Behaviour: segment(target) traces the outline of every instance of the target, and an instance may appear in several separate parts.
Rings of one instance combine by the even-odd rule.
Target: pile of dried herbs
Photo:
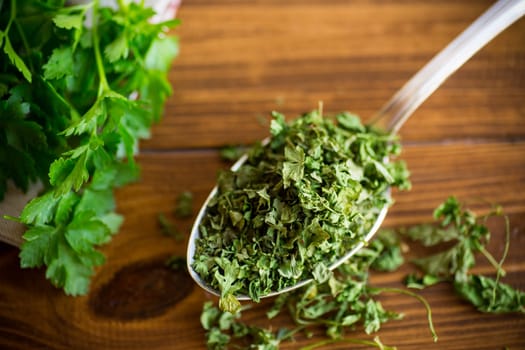
[[[277,350],[282,343],[293,341],[294,337],[304,336],[309,337],[323,329],[328,338],[313,343],[300,349],[306,350],[341,342],[364,345],[381,349],[396,349],[381,343],[377,336],[372,340],[347,337],[347,332],[362,328],[368,335],[378,332],[382,324],[388,321],[402,319],[402,314],[384,309],[380,301],[376,300],[375,296],[384,292],[395,292],[410,295],[420,300],[427,309],[429,325],[433,338],[437,341],[437,336],[434,330],[429,306],[425,300],[408,290],[391,288],[375,288],[369,285],[369,275],[372,268],[390,271],[397,269],[403,262],[397,239],[389,232],[378,235],[367,247],[360,250],[348,261],[337,269],[329,279],[322,283],[314,282],[304,287],[278,296],[266,313],[269,320],[281,314],[287,314],[292,320],[292,328],[273,330],[244,323],[241,317],[244,311],[249,312],[250,305],[235,313],[222,311],[210,302],[205,302],[201,315],[201,323],[206,332],[207,349],[222,350],[233,346],[240,349],[250,349]]]
[[[221,309],[234,311],[240,306],[233,295],[244,294],[257,302],[262,296],[295,284],[299,281],[313,277],[320,284],[333,278],[328,266],[357,244],[371,228],[382,208],[391,202],[387,189],[393,187],[404,189],[409,188],[408,171],[402,161],[384,162],[387,158],[398,155],[401,146],[393,135],[384,134],[363,125],[357,116],[347,113],[338,114],[334,120],[323,116],[321,111],[315,110],[287,123],[282,114],[274,113],[271,123],[271,138],[267,144],[258,144],[249,151],[247,161],[236,171],[224,171],[219,175],[217,195],[209,202],[206,214],[200,226],[200,237],[197,243],[192,268],[210,285],[221,292]]]
[[[210,302],[205,302],[201,315],[201,323],[206,333],[206,344],[208,349],[221,350],[233,345],[239,349],[250,349],[277,350],[281,344],[291,341],[301,333],[307,337],[323,328],[327,337],[304,347],[300,350],[309,350],[339,342],[363,345],[380,349],[396,349],[381,343],[377,335],[371,340],[348,337],[346,332],[361,328],[368,334],[376,333],[384,322],[402,318],[401,314],[383,309],[381,303],[373,298],[376,294],[388,292],[400,293],[414,297],[424,304],[427,311],[430,332],[436,342],[437,336],[433,326],[430,305],[420,296],[408,290],[384,287],[378,288],[371,286],[368,278],[371,270],[394,271],[405,262],[401,247],[415,242],[428,246],[439,247],[442,242],[454,243],[428,256],[420,257],[412,261],[419,270],[419,274],[410,274],[405,281],[407,287],[421,289],[436,283],[452,283],[458,295],[468,301],[481,312],[496,313],[525,312],[525,293],[501,282],[500,278],[505,274],[502,266],[508,252],[510,227],[508,217],[504,215],[500,207],[496,207],[486,215],[477,216],[472,212],[463,208],[455,197],[450,197],[433,212],[437,222],[392,230],[383,230],[364,248],[343,265],[324,283],[315,282],[292,292],[282,294],[274,300],[274,305],[266,312],[269,320],[285,312],[291,319],[293,328],[273,330],[249,324],[243,321],[241,313],[249,312],[250,305],[235,313],[222,311]],[[503,255],[498,262],[487,250],[490,234],[486,223],[490,217],[504,217],[506,241]],[[496,278],[472,273],[476,255],[482,255],[495,267]]]

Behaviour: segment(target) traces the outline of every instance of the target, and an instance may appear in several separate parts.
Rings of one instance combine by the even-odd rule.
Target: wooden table
[[[185,189],[195,194],[194,207],[198,209],[213,185],[218,170],[228,166],[219,159],[218,147],[228,144],[249,144],[268,135],[268,113],[275,108],[290,117],[315,108],[321,99],[327,114],[349,109],[367,120],[409,77],[492,3],[484,0],[424,1],[344,0],[186,0],[178,13],[184,24],[175,32],[181,39],[181,53],[169,74],[175,91],[168,101],[163,121],[153,129],[153,137],[141,145],[142,180],[117,191],[118,211],[127,217],[121,231],[109,245],[102,247],[108,262],[96,271],[89,295],[75,298],[64,295],[45,280],[44,270],[20,270],[17,249],[0,243],[0,349],[204,349],[206,342],[198,319],[205,300],[216,300],[196,286],[184,273],[172,273],[163,266],[167,256],[184,254],[186,244],[162,235],[156,219],[161,211],[173,220],[174,199]],[[396,200],[384,225],[389,226],[407,225],[430,221],[432,210],[449,195],[455,195],[480,214],[488,210],[487,202],[501,204],[511,218],[511,247],[506,264],[507,275],[503,281],[525,291],[525,262],[522,255],[525,244],[525,20],[520,20],[493,41],[444,84],[414,115],[401,131],[404,147],[403,156],[412,172],[413,190],[394,194]],[[378,333],[383,343],[406,349],[525,349],[525,315],[483,315],[455,296],[450,285],[441,284],[420,292],[432,306],[439,342],[433,343],[428,331],[424,309],[416,300],[400,295],[386,295],[381,299],[386,307],[405,314],[404,320],[387,322]],[[275,328],[291,324],[286,317],[270,322],[265,317],[267,301],[246,314],[246,321]],[[371,276],[374,285],[399,287],[408,267],[396,272]],[[490,250],[499,258],[503,250],[504,234],[502,222],[494,223]],[[299,338],[282,349],[296,349],[322,338],[322,334],[312,339]],[[177,227],[188,235],[192,220],[175,220]],[[487,262],[480,258],[476,272],[492,273]],[[372,339],[359,329],[346,335],[363,339]],[[348,349],[348,343],[325,348]]]

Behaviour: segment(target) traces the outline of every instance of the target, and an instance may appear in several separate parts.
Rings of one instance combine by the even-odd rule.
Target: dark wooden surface
[[[204,334],[198,322],[203,302],[212,298],[194,285],[185,274],[170,274],[163,266],[165,259],[174,254],[184,255],[185,244],[162,235],[157,224],[157,213],[172,213],[176,196],[187,189],[195,194],[194,206],[197,210],[214,183],[217,170],[227,165],[220,161],[217,148],[226,144],[248,144],[266,136],[269,111],[276,109],[291,117],[316,107],[319,100],[324,101],[325,114],[348,110],[358,113],[366,120],[418,69],[490,5],[492,1],[472,0],[439,1],[337,0],[187,0],[178,13],[184,24],[176,31],[181,41],[181,53],[170,74],[175,93],[168,101],[163,121],[154,127],[152,139],[142,143],[142,154],[137,158],[142,168],[142,180],[117,192],[118,211],[127,217],[121,231],[103,250],[108,262],[96,272],[89,295],[75,298],[65,296],[46,281],[43,270],[20,270],[17,249],[0,243],[0,349],[205,349]],[[511,217],[512,239],[504,281],[525,291],[525,263],[522,252],[525,245],[525,21],[521,20],[495,39],[445,83],[412,117],[400,132],[405,147],[402,155],[412,172],[413,190],[394,194],[396,201],[385,222],[388,227],[430,221],[432,209],[451,194],[481,213],[488,209],[484,202],[499,203]],[[439,341],[433,344],[427,328],[425,313],[418,301],[399,295],[383,295],[384,306],[405,314],[405,319],[386,324],[378,333],[383,343],[406,349],[525,349],[525,315],[483,315],[458,299],[445,283],[421,292],[432,306]],[[247,321],[276,328],[290,324],[285,317],[268,322],[265,318],[266,301],[245,315]],[[406,268],[395,273],[372,275],[374,285],[400,287]],[[490,249],[497,258],[503,252],[504,232],[501,222],[494,222]],[[314,341],[300,338],[282,349],[297,349]],[[192,220],[176,221],[178,228],[188,235]],[[489,265],[481,259],[476,271],[490,273]],[[372,338],[358,330],[347,335],[364,339]],[[345,350],[349,345],[329,346]]]

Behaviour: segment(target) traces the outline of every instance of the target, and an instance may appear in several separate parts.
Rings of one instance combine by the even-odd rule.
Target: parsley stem
[[[126,3],[122,0],[118,0],[118,6],[121,7],[119,8],[125,12],[123,13],[127,12],[128,7]]]
[[[100,82],[99,83],[99,87],[98,96],[101,97],[106,91],[110,90],[105,73],[104,67],[100,50],[100,45],[98,29],[98,16],[99,0],[95,0],[94,3],[92,30],[93,36],[93,46],[97,67]]]
[[[281,341],[289,339],[292,339],[293,336],[299,332],[305,330],[309,326],[305,325],[300,325],[302,326],[295,327],[294,329],[288,330],[286,332],[279,336],[279,340]]]
[[[503,269],[500,263],[498,263],[495,259],[485,248],[486,247],[481,246],[479,249],[479,250],[496,270],[499,275],[504,276],[506,275],[506,273]]]
[[[29,55],[30,51],[31,51],[25,34],[19,22],[14,19],[13,22],[14,22],[21,39],[24,47],[28,55]],[[36,71],[34,69],[33,63],[31,59],[29,59],[28,62],[32,72]]]
[[[430,306],[426,300],[422,296],[412,292],[404,289],[394,288],[375,288],[371,291],[376,293],[385,292],[389,292],[403,294],[413,297],[420,301],[424,306],[427,312],[427,317],[430,331],[432,335],[434,342],[437,342],[438,338],[437,334],[434,327],[432,319],[432,312]]]
[[[3,215],[3,217],[4,219],[14,221],[19,223],[23,223],[21,219],[19,217],[15,217],[10,215]]]
[[[492,299],[491,304],[495,306],[497,294],[497,287],[499,283],[501,277],[504,276],[505,272],[502,267],[503,264],[508,254],[510,246],[510,224],[508,216],[504,215],[505,227],[505,242],[504,251],[498,265],[496,277],[496,282],[492,292]]]
[[[8,33],[13,22],[16,17],[16,0],[11,0],[10,18],[6,27],[5,31],[5,35],[7,38]]]
[[[64,106],[65,107],[70,110],[71,113],[71,117],[72,121],[77,121],[80,117],[80,115],[74,106],[65,99],[62,95],[58,93],[53,85],[48,81],[47,80],[41,79],[43,83],[47,86],[49,90],[57,100],[61,102]]]

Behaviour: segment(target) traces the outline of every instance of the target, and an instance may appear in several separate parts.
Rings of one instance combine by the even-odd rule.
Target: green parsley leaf
[[[48,192],[43,195],[35,198],[30,201],[24,208],[20,216],[21,221],[31,225],[45,224],[50,223],[55,214],[55,210],[60,198],[55,196],[52,192]]]
[[[22,74],[27,81],[31,83],[32,79],[32,74],[27,66],[20,56],[16,53],[12,45],[9,37],[4,34],[3,37],[4,42],[4,46],[3,51],[8,57],[10,61]]]
[[[43,66],[44,72],[44,77],[46,80],[55,79],[59,79],[69,75],[73,75],[73,69],[74,65],[73,60],[73,53],[71,47],[63,47],[54,49],[47,63]]]
[[[497,281],[491,278],[479,275],[470,275],[467,281],[463,282],[455,282],[454,286],[459,295],[466,299],[480,311],[491,313],[507,313],[514,312],[525,313],[525,292],[515,289],[509,285]]]
[[[172,58],[178,55],[179,51],[178,39],[174,37],[168,36],[163,37],[158,37],[153,40],[146,54],[145,59],[145,66],[150,70],[160,72],[167,72],[171,64]],[[178,21],[173,24],[177,25]]]
[[[67,158],[69,159],[60,158],[51,164],[49,176],[51,185],[56,186],[56,195],[63,195],[72,190],[78,191],[81,187],[89,178],[89,173],[86,166],[87,164],[87,153],[83,153],[78,159]]]
[[[52,260],[51,252],[49,250],[50,245],[51,247],[57,231],[56,227],[41,224],[33,226],[26,231],[23,237],[25,241],[20,254],[21,264],[22,268],[40,267]]]
[[[120,59],[124,59],[128,57],[129,52],[128,39],[123,31],[115,40],[106,46],[104,53],[109,62],[114,62]]]
[[[80,211],[69,224],[66,231],[65,236],[72,249],[79,253],[92,252],[94,245],[99,245],[107,242],[110,237],[110,231],[107,226],[96,217],[96,213],[91,211]]]
[[[99,252],[94,250],[87,252],[81,257],[77,251],[73,250],[65,240],[63,236],[57,238],[56,247],[56,257],[49,262],[46,271],[46,277],[55,285],[59,287],[63,287],[66,294],[74,296],[86,294],[88,290],[90,279],[94,272],[93,266],[101,265],[104,261],[103,255]]]
[[[65,12],[60,12],[53,18],[53,22],[57,27],[67,29],[81,29],[84,18],[83,13],[71,14],[70,11]]]

